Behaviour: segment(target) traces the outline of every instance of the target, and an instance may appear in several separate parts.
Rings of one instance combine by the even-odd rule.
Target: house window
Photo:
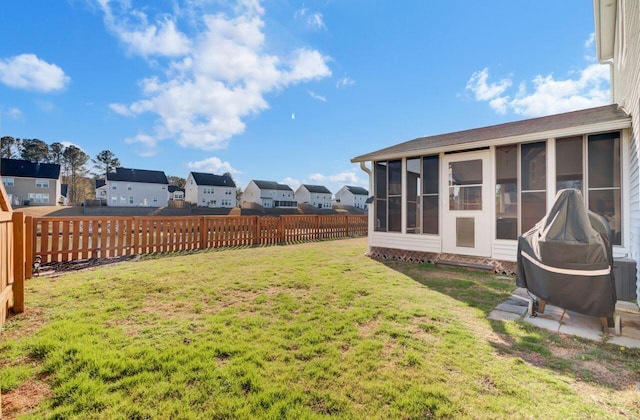
[[[14,178],[4,178],[3,176],[2,180],[3,184],[7,187],[13,187],[14,185]]]
[[[112,204],[115,204],[113,205],[117,204],[117,197],[116,195],[112,195],[111,198]]]
[[[563,189],[572,188],[580,190],[584,196],[583,183],[583,136],[565,138],[556,140],[556,192]]]
[[[49,202],[49,194],[47,193],[29,193],[28,196],[29,201],[33,203],[46,204],[50,203]]]
[[[49,180],[37,179],[36,180],[36,188],[49,188]]]
[[[433,156],[427,156],[422,158],[423,171],[422,176],[422,233],[427,234],[439,234],[439,157],[435,155]],[[361,208],[365,207],[363,204]]]
[[[127,190],[131,191],[132,189],[132,185],[131,184],[127,184]]]
[[[133,205],[134,203],[134,198],[133,196],[129,196],[129,204]]]
[[[158,198],[159,197],[155,196],[153,198],[153,203],[157,203],[158,202]]]
[[[520,198],[521,206],[521,232],[526,232],[532,228],[546,213],[546,142],[542,142],[530,143],[521,145],[521,169],[520,173],[521,177],[521,194]]]
[[[421,229],[420,222],[420,213],[421,187],[420,183],[421,173],[421,159],[417,158],[407,159],[406,166],[406,179],[407,183],[406,188],[407,203],[406,226],[406,233],[420,233]]]
[[[612,244],[617,245],[622,245],[621,222],[622,213],[621,186],[621,165],[620,132],[608,133],[588,136],[587,143],[588,168],[587,187],[587,197],[589,209],[605,218],[609,224],[612,235]]]
[[[517,186],[518,162],[518,145],[508,145],[496,148],[496,238],[515,240],[518,236],[518,190]]]
[[[379,231],[400,232],[401,228],[401,196],[402,192],[401,183],[401,167],[402,165],[400,160],[376,162],[375,166],[376,202],[376,212],[375,217],[376,221],[375,230]]]
[[[449,165],[449,210],[482,210],[482,160],[478,159],[469,161],[451,162]]]
[[[117,183],[112,183],[111,185],[111,189],[113,190],[117,190]]]
[[[126,204],[127,198],[126,200],[126,196],[122,195],[120,199],[121,204]]]

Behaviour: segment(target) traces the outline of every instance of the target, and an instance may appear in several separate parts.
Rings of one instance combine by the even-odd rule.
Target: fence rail
[[[360,236],[367,236],[367,215],[304,215],[298,216],[264,217],[253,216],[223,217],[217,216],[185,217],[181,216],[165,217],[152,216],[116,217],[60,217],[32,218],[32,255],[40,255],[43,263],[62,262],[94,258],[120,257],[139,254],[158,253],[214,248],[282,244]]]

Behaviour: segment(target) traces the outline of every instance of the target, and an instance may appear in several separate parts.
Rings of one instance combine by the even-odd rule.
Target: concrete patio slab
[[[524,315],[527,310],[527,306],[517,305],[512,304],[507,302],[503,302],[505,303],[499,304],[496,308],[496,309],[501,311],[508,312],[521,315]]]
[[[532,318],[528,314],[528,303],[530,298],[525,288],[517,288],[510,297],[500,304],[488,314],[489,319],[500,321],[516,321],[521,320],[535,326],[560,334],[572,335],[597,341],[603,341],[624,347],[633,348],[640,348],[640,310],[635,302],[625,302],[619,301],[616,305],[616,311],[614,315],[621,317],[622,327],[622,332],[620,336],[614,335],[614,328],[607,328],[607,331],[603,332],[599,317],[593,317],[570,311],[551,305],[546,305],[544,313]]]

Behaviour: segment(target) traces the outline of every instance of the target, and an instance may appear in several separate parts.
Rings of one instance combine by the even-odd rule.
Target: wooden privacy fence
[[[23,214],[18,212],[13,212],[9,204],[4,186],[0,185],[0,328],[4,325],[10,308],[16,313],[21,313],[25,310],[24,297],[24,281],[31,276],[31,266],[26,263],[31,248],[26,246],[27,223]]]
[[[134,217],[58,217],[35,218],[27,221],[33,239],[32,254],[42,257],[42,263],[61,262],[94,258],[120,257],[139,254],[158,253],[213,248],[282,244],[360,236],[367,236],[367,215],[305,215],[273,217],[243,216],[234,217],[224,216],[185,217],[181,216],[166,217],[156,216]]]

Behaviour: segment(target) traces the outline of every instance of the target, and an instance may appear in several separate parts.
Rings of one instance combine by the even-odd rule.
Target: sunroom
[[[516,258],[518,236],[532,228],[544,215],[553,202],[556,192],[565,188],[580,189],[589,208],[607,219],[613,234],[614,257],[628,256],[630,236],[627,232],[631,215],[629,209],[629,151],[631,118],[615,104],[600,107],[452,133],[419,138],[354,158],[369,175],[373,201],[369,211],[369,254],[376,257],[421,261],[455,261],[493,266],[497,271],[512,272]]]

